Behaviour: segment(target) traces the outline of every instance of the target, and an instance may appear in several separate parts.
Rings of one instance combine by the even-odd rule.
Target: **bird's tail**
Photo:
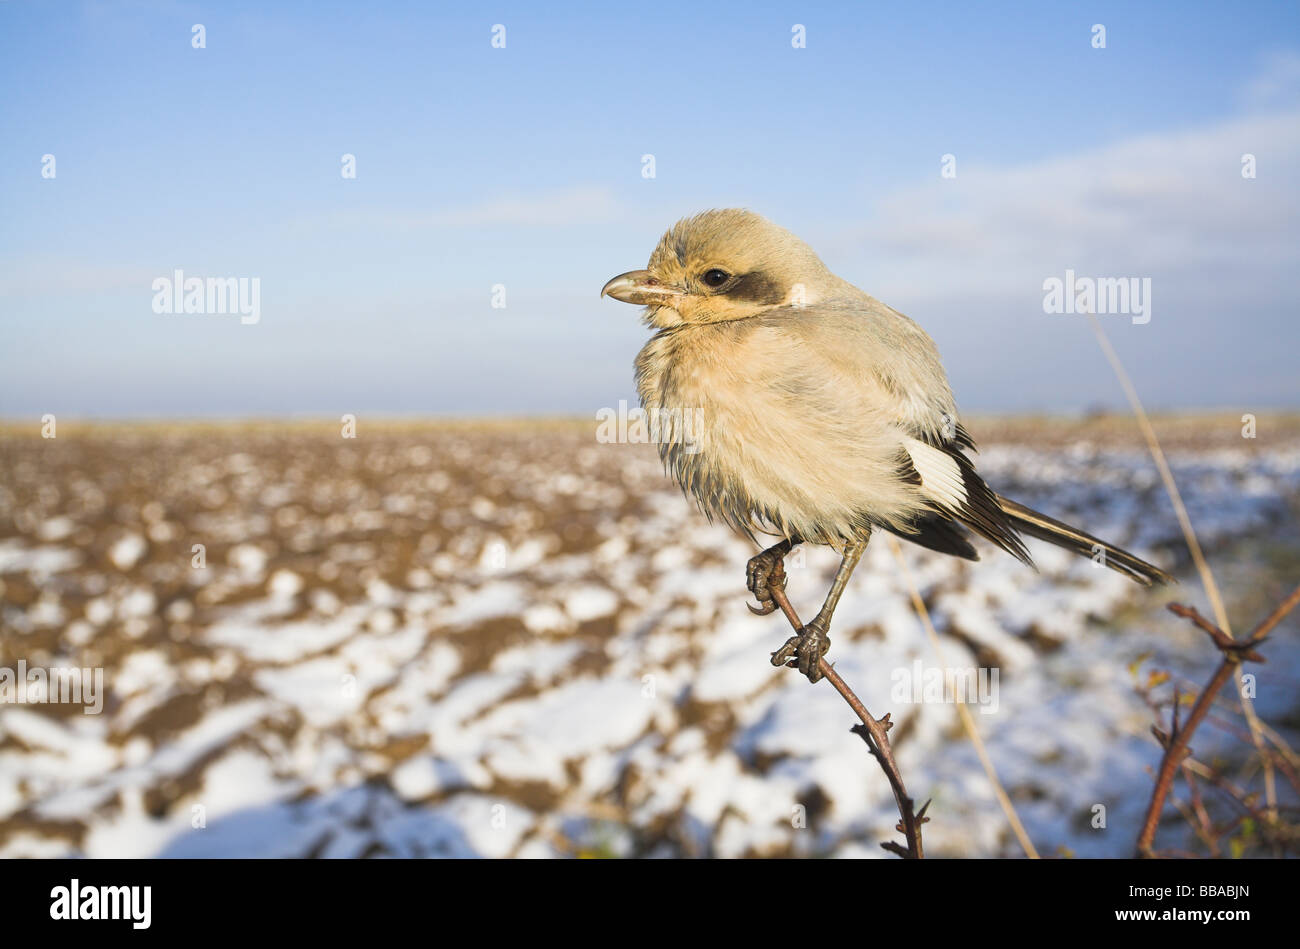
[[[1017,531],[1093,559],[1143,585],[1176,582],[1173,577],[1155,566],[1124,550],[1068,525],[999,495],[998,504],[1012,521]]]

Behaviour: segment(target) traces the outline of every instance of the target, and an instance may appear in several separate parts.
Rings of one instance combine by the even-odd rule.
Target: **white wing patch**
[[[904,439],[904,446],[921,481],[922,492],[928,497],[949,510],[958,511],[965,507],[968,497],[961,471],[956,461],[947,453],[915,439],[909,437]]]

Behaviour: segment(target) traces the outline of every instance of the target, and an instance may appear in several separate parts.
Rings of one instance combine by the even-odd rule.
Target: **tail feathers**
[[[910,525],[910,530],[885,525],[884,528],[897,536],[920,546],[942,553],[973,561],[979,559],[977,551],[965,536],[961,528],[954,522],[937,513],[930,513],[919,518]]]
[[[998,504],[1010,518],[1017,531],[1090,558],[1102,552],[1101,563],[1137,582],[1147,586],[1157,583],[1175,583],[1174,578],[1157,567],[1122,549],[1107,543],[1085,532],[1003,497],[997,496]]]

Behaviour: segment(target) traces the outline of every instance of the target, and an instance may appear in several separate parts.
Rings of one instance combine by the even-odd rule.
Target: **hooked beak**
[[[661,282],[646,270],[637,270],[621,274],[608,281],[601,290],[601,298],[607,295],[622,302],[640,305],[673,307],[679,298],[684,295],[683,291]]]

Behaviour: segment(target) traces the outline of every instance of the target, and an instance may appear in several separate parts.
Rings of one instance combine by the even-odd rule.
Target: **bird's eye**
[[[717,288],[723,285],[731,277],[728,273],[720,269],[715,268],[707,271],[702,275],[702,281],[708,286],[712,288]]]

